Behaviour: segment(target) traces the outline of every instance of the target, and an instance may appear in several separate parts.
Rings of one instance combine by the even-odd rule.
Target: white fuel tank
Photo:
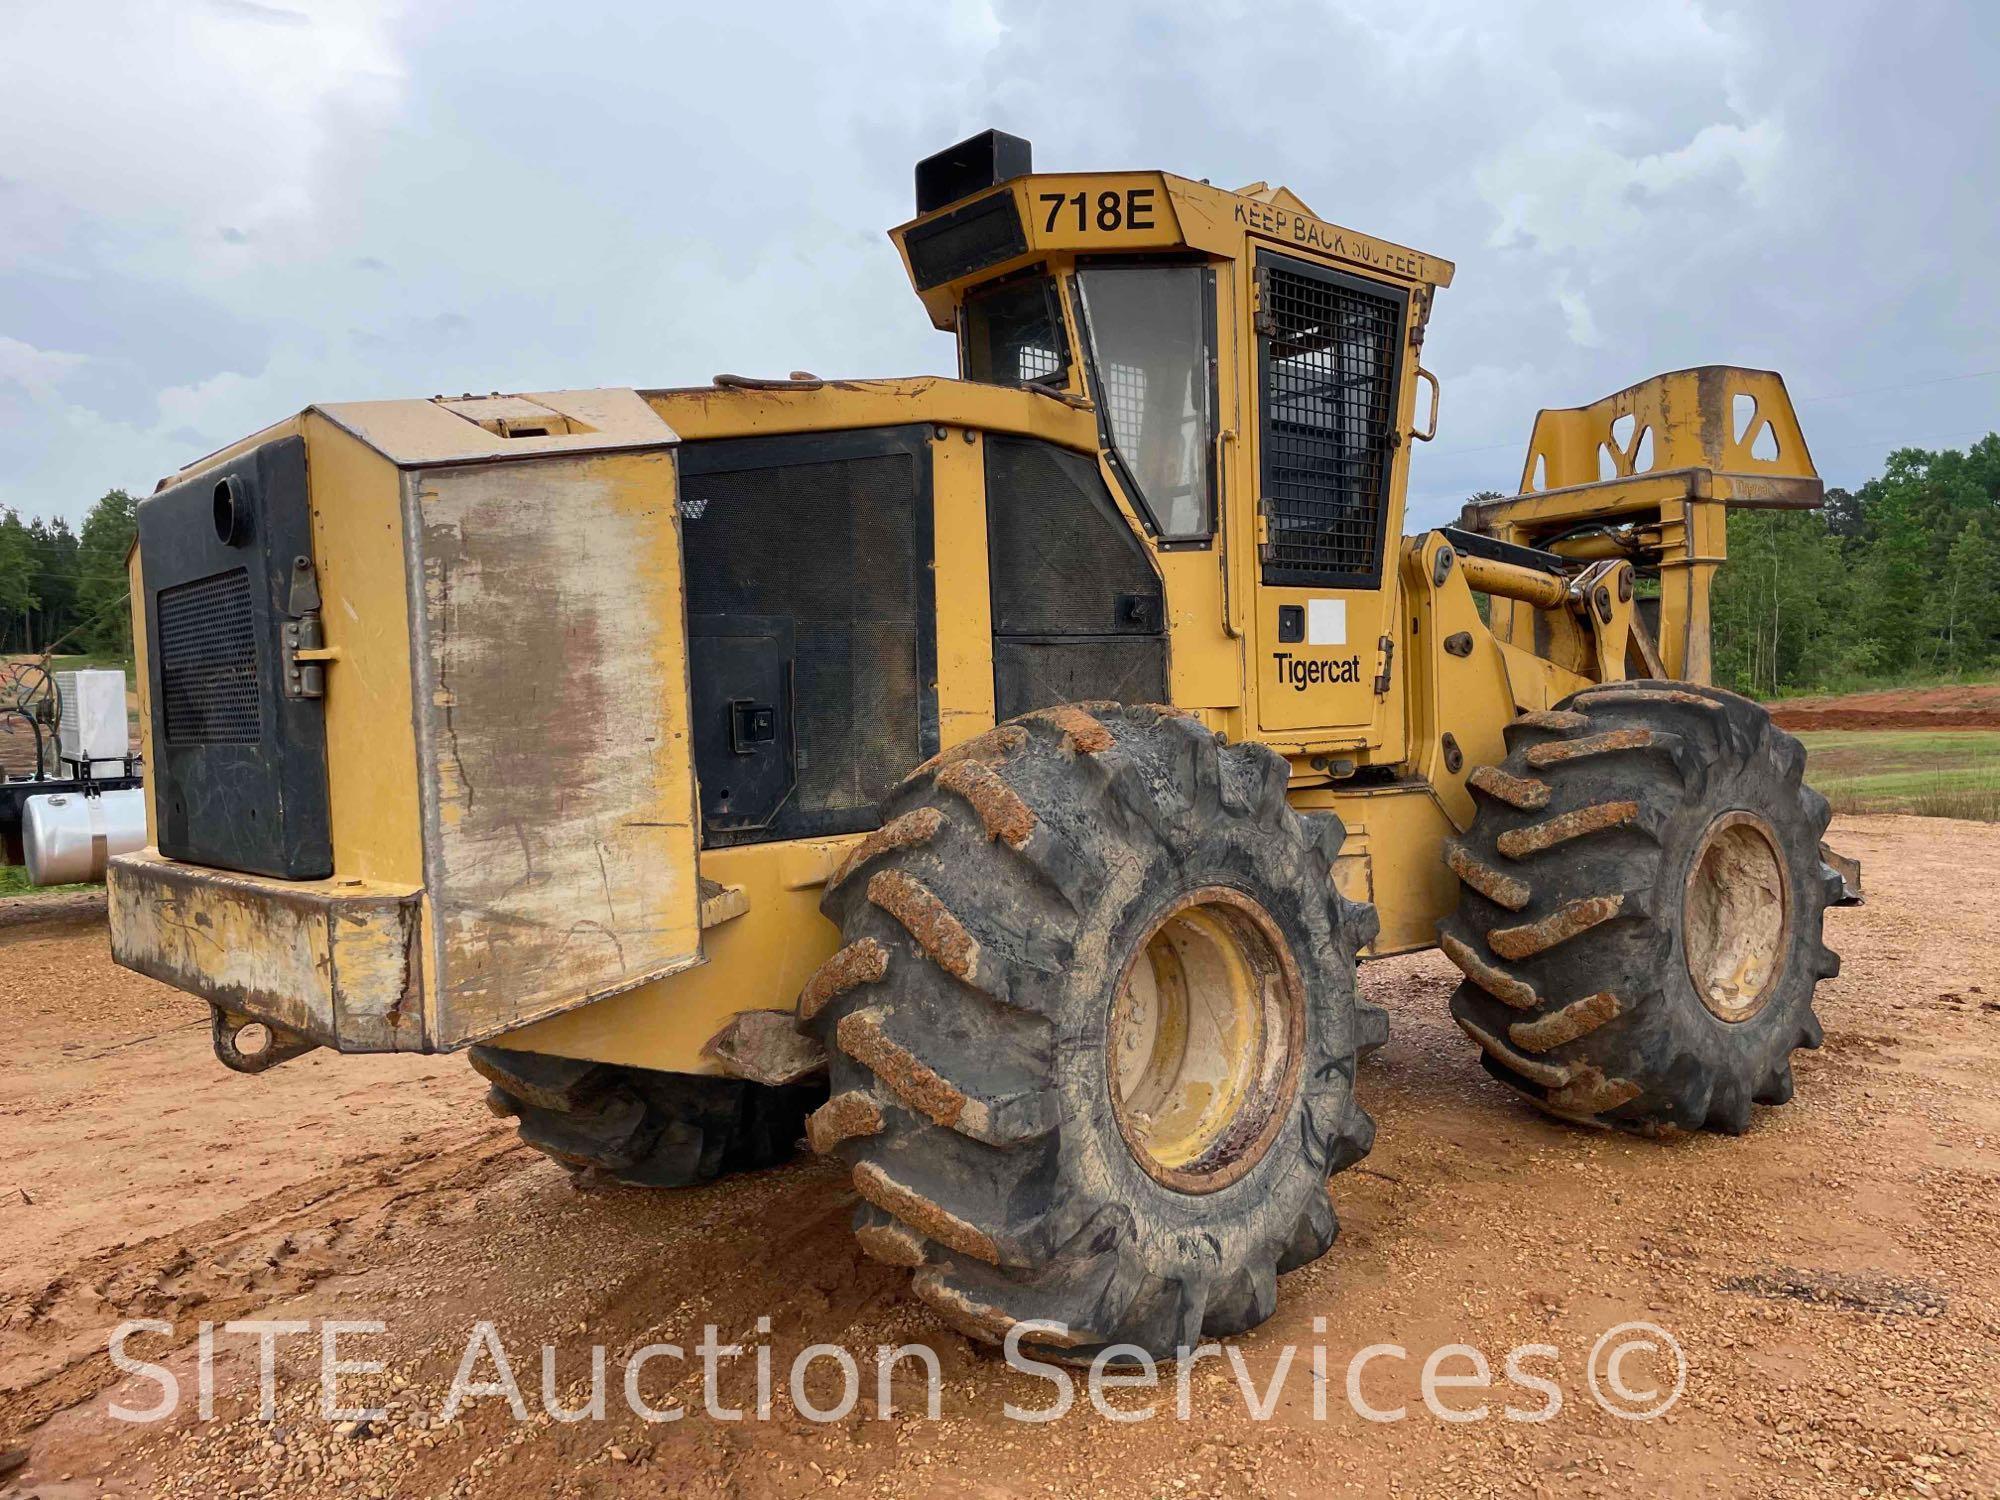
[[[47,794],[26,799],[23,808],[23,842],[29,881],[36,886],[104,880],[108,858],[142,848],[146,841],[144,789],[130,788],[87,797],[76,793]]]

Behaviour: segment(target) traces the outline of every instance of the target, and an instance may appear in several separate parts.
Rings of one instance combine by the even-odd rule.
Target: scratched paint
[[[417,657],[425,706],[427,869],[439,950],[438,1031],[446,1042],[480,1037],[632,986],[700,961],[691,755],[687,731],[681,589],[671,458],[661,453],[534,460],[433,471],[418,478],[424,635]]]

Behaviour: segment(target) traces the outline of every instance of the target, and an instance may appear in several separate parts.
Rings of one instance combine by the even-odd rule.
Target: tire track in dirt
[[[214,1218],[142,1242],[105,1251],[56,1275],[30,1294],[0,1300],[0,1364],[9,1372],[0,1386],[0,1432],[24,1430],[120,1379],[105,1348],[110,1331],[125,1319],[158,1319],[175,1324],[175,1336],[161,1348],[179,1349],[195,1339],[198,1323],[248,1316],[352,1266],[435,1199],[468,1195],[531,1164],[534,1155],[514,1139],[487,1128],[467,1131],[419,1150],[365,1154],[338,1168]]]

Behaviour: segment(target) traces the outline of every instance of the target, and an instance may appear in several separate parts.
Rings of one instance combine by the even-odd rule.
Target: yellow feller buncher
[[[1278,1275],[1324,1254],[1337,1232],[1327,1181],[1371,1146],[1354,1076],[1386,1020],[1356,995],[1356,961],[1439,945],[1464,975],[1450,1009],[1494,1076],[1555,1117],[1644,1133],[1747,1127],[1754,1106],[1790,1098],[1792,1049],[1818,1044],[1813,987],[1837,969],[1821,920],[1846,889],[1821,846],[1828,804],[1800,781],[1805,754],[1756,704],[1710,685],[1708,597],[1731,506],[1816,506],[1822,490],[1779,376],[1723,366],[1670,373],[1536,421],[1519,494],[1468,508],[1458,525],[1401,536],[1410,447],[1435,432],[1438,388],[1419,356],[1447,261],[1321,220],[1284,188],[1223,189],[1159,172],[1033,174],[1026,141],[990,131],[918,165],[916,217],[891,233],[932,324],[957,338],[961,379],[722,378],[702,389],[616,389],[316,405],[184,469],[141,505],[131,568],[150,798],[149,848],[112,863],[111,936],[119,962],[208,999],[221,1061],[252,1073],[306,1050],[434,1052],[465,1048],[525,1140],[573,1170],[667,1186],[780,1160],[804,1137],[851,1168],[861,1249],[912,1271],[915,1294],[961,1331],[1078,1356],[1116,1342],[1161,1352],[1252,1327],[1273,1312]]]

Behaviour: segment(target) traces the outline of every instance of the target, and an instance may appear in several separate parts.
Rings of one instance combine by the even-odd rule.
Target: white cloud
[[[5,335],[0,335],[0,384],[14,384],[36,400],[47,400],[54,396],[56,387],[67,377],[87,363],[87,357],[78,354],[44,350]]]
[[[1602,255],[1659,232],[1663,207],[1671,198],[1687,213],[1691,204],[1705,229],[1750,223],[1783,150],[1782,126],[1770,119],[1705,124],[1673,149],[1628,157],[1607,144],[1611,124],[1599,116],[1572,120],[1549,121],[1480,167],[1475,179],[1498,219],[1486,242],[1496,248],[1524,242],[1544,251]]]
[[[302,186],[337,117],[358,108],[393,109],[402,87],[388,29],[398,7],[386,4],[314,4],[309,18],[248,3],[32,2],[10,7],[0,22],[0,139],[11,147],[0,158],[16,199],[27,208],[0,242],[0,265],[61,269],[82,245],[124,269],[202,279],[227,274],[255,246],[260,229],[311,211]],[[233,246],[221,234],[226,228],[246,238]]]
[[[1556,292],[1556,300],[1563,313],[1565,328],[1571,341],[1586,348],[1599,348],[1603,341],[1585,294],[1565,276],[1559,279]]]

